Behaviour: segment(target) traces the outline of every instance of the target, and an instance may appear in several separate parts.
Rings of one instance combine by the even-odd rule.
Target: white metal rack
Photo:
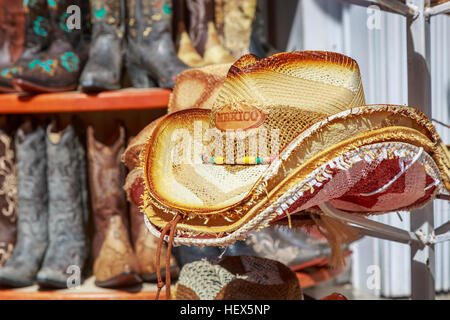
[[[319,206],[325,214],[343,221],[357,228],[367,235],[383,239],[409,244],[411,249],[411,287],[412,299],[435,299],[434,276],[435,261],[434,247],[436,243],[450,240],[450,221],[447,222],[435,229],[432,203],[412,214],[410,231],[397,228],[361,217],[345,213],[335,208],[327,202]],[[376,5],[382,10],[403,15],[406,19],[408,87],[408,104],[421,110],[431,119],[432,108],[431,99],[430,54],[430,17],[450,12],[450,1],[431,7],[430,0],[408,0],[404,3],[398,0],[338,0],[348,3],[366,7]]]

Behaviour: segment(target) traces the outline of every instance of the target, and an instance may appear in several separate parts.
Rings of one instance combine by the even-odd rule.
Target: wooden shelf
[[[135,293],[131,293],[126,291],[104,292],[77,292],[77,290],[73,290],[72,292],[65,293],[61,293],[57,291],[46,291],[26,292],[22,292],[11,289],[12,290],[4,290],[0,291],[0,300],[154,300],[155,298],[156,292],[152,291],[143,291]],[[160,300],[164,300],[164,294],[162,291]]]
[[[109,289],[101,288],[96,286],[94,277],[88,277],[79,288],[73,289],[49,290],[40,290],[37,284],[29,287],[14,289],[0,289],[0,300],[154,300],[156,295],[156,284],[146,283],[121,290]],[[165,290],[162,290],[160,297],[163,300],[165,296]]]
[[[70,289],[46,291],[40,291],[37,285],[31,287],[16,289],[0,289],[0,300],[154,300],[156,295],[156,284],[150,284],[146,283],[138,287],[127,288],[127,290],[116,290],[99,288],[95,286],[93,277],[91,277],[84,282],[80,288],[76,289]],[[297,277],[301,285],[302,289],[308,288],[332,279],[343,273],[348,268],[313,267],[306,271],[296,272]],[[165,289],[163,289],[160,296],[160,300],[165,300]]]
[[[157,88],[150,89],[125,89],[117,91],[107,91],[94,94],[88,94],[76,91],[71,92],[31,95],[19,94],[0,94],[0,114],[46,113],[86,112],[101,111],[136,110],[149,109],[166,108],[169,102],[170,90]]]

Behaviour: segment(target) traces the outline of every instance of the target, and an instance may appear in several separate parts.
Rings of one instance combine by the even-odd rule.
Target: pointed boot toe
[[[141,277],[144,282],[153,283],[157,283],[157,275],[156,271],[151,273],[141,274]],[[170,277],[172,280],[176,280],[178,278],[180,270],[177,265],[171,265],[170,270]],[[162,269],[161,270],[161,276],[164,280],[166,277],[166,269],[164,268]]]
[[[34,277],[31,275],[25,277],[23,270],[18,269],[13,267],[5,266],[0,269],[0,287],[6,287],[17,288],[26,287],[30,286],[34,284]]]
[[[83,92],[94,92],[107,91],[120,90],[120,84],[114,80],[114,75],[107,70],[91,71],[86,72],[86,68],[80,79],[80,87]]]
[[[143,282],[141,278],[136,272],[132,271],[127,271],[108,279],[104,280],[95,280],[95,284],[100,287],[107,288],[117,288],[134,286],[139,284]]]
[[[43,267],[38,273],[36,278],[36,282],[38,283],[41,288],[45,288],[64,289],[69,287],[68,282],[68,275],[53,268]],[[80,281],[81,283],[81,278]]]

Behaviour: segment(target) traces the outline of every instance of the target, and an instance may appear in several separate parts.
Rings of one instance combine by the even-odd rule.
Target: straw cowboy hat
[[[278,54],[261,60],[249,54],[238,60],[230,69],[212,110],[196,109],[184,110],[168,115],[156,125],[141,155],[141,167],[144,171],[144,210],[150,222],[150,229],[156,236],[177,215],[181,215],[174,238],[175,244],[202,245],[226,245],[243,238],[250,231],[264,227],[270,222],[316,206],[321,202],[328,201],[344,211],[372,214],[420,207],[450,186],[448,164],[441,141],[432,124],[423,113],[411,107],[386,105],[365,106],[363,88],[357,63],[349,57],[330,52],[294,52]],[[279,153],[267,159],[249,156],[247,143],[243,159],[227,159],[227,150],[219,156],[205,152],[208,146],[206,137],[233,129],[249,130],[254,129],[279,130]],[[231,118],[225,118],[234,112],[242,117]],[[176,157],[175,152],[191,151]],[[194,137],[195,128],[199,137]]]
[[[411,107],[390,105],[365,105],[364,94],[358,65],[353,59],[336,53],[309,51],[276,54],[263,60],[247,54],[232,65],[211,110],[203,109],[182,110],[165,116],[148,130],[145,147],[140,152],[139,177],[133,180],[134,197],[143,199],[141,210],[145,213],[150,231],[161,240],[169,241],[169,252],[172,244],[227,246],[239,239],[245,239],[250,232],[273,224],[306,225],[317,224],[323,229],[335,253],[342,243],[355,237],[345,224],[322,215],[318,205],[326,202],[343,211],[364,214],[376,214],[422,207],[438,194],[448,193],[450,186],[450,162],[448,152],[432,124],[422,112]]]

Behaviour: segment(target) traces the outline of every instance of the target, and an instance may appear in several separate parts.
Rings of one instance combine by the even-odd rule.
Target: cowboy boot
[[[187,65],[191,67],[200,67],[204,65],[204,62],[201,55],[197,52],[193,45],[191,40],[186,30],[185,19],[186,14],[185,5],[185,1],[179,0],[174,3],[174,18],[177,31],[176,43],[178,48],[177,53],[178,58]]]
[[[89,127],[87,133],[90,189],[91,193],[91,200],[95,226],[95,233],[93,245],[94,259],[94,273],[96,285],[102,287],[115,287],[133,285],[141,282],[138,273],[138,264],[130,242],[128,216],[126,197],[122,187],[125,177],[125,169],[120,160],[125,148],[125,129],[120,126],[119,136],[112,145],[106,145],[95,139],[93,127]]]
[[[30,121],[26,122],[19,129],[15,138],[16,155],[17,159],[18,193],[18,202],[17,241],[13,253],[0,270],[0,285],[16,287],[22,287],[32,285],[41,263],[48,244],[48,204],[46,167],[47,163],[44,128],[40,127],[33,131]]]
[[[131,227],[132,235],[132,239],[139,267],[139,273],[142,279],[146,282],[155,282],[157,281],[155,256],[157,251],[158,239],[150,233],[145,224],[144,217],[135,203],[131,200],[130,205]],[[171,265],[170,270],[171,279],[176,279],[178,276],[179,269],[173,255],[170,255],[170,262]],[[161,274],[164,279],[165,278],[166,266],[165,259],[160,259]],[[163,245],[161,252],[161,257],[166,257],[167,253],[167,247]]]
[[[257,6],[255,13],[255,17],[251,29],[250,45],[249,49],[250,53],[256,55],[257,57],[264,58],[271,55],[278,53],[277,49],[274,48],[270,43],[267,36],[267,23],[263,16],[262,7],[267,2],[259,0]]]
[[[88,242],[85,232],[85,227],[87,220],[87,203],[84,165],[85,167],[84,152],[72,125],[70,125],[63,130],[58,132],[53,122],[47,128],[46,148],[48,161],[47,172],[49,203],[49,218],[48,222],[49,238],[49,245],[41,268],[37,275],[37,281],[41,287],[67,288],[70,272],[78,272],[80,276],[79,281],[82,281],[82,270],[88,254]]]
[[[0,28],[0,70],[10,65],[19,59],[23,49],[25,30],[25,17],[21,1],[13,0],[2,0],[0,3],[0,21],[2,21]]]
[[[203,57],[205,65],[222,64],[233,63],[235,60],[231,54],[221,45],[214,26],[214,24],[211,20],[208,24],[207,43],[206,41],[205,52],[204,57]]]
[[[187,0],[188,7],[190,11],[190,16],[191,20],[190,25],[190,34],[193,44],[197,51],[203,55],[203,64],[206,65],[216,64],[231,63],[235,60],[225,48],[221,44],[213,21],[214,13],[214,4],[213,0]]]
[[[249,52],[252,23],[255,15],[257,0],[216,0],[216,16],[218,17],[216,20],[216,27],[218,31],[219,38],[223,46],[229,51],[230,51],[232,56],[237,59]]]
[[[12,83],[15,88],[20,91],[39,93],[40,92],[55,92],[68,91],[76,89],[79,76],[84,63],[86,59],[86,50],[83,31],[86,27],[84,9],[86,2],[81,0],[48,0],[49,18],[52,38],[50,47],[39,55],[28,62],[22,72],[13,75]],[[72,15],[68,13],[73,6],[80,8],[81,16],[80,25],[76,26],[76,11]]]
[[[123,39],[125,28],[124,19],[125,21],[125,4],[124,0],[91,0],[91,16],[93,28],[93,32],[91,45],[89,53],[89,59],[81,75],[80,82],[82,91],[89,91],[116,90],[120,89],[123,51]]]
[[[138,260],[139,272],[142,279],[147,282],[156,282],[157,280],[156,272],[157,268],[155,256],[156,256],[158,243],[158,239],[151,234],[146,227],[144,217],[139,208],[143,203],[139,192],[133,192],[132,188],[127,187],[128,182],[122,187],[126,192],[130,205],[131,229],[132,242]],[[171,255],[169,259],[171,264],[170,271],[171,278],[177,278],[179,270],[176,263],[175,258]],[[165,271],[166,263],[163,258],[160,261],[160,268],[162,276],[165,277]],[[133,183],[136,189],[143,187],[143,182],[142,178],[138,178]],[[161,248],[161,257],[167,257],[167,247],[163,245]],[[137,170],[135,167],[136,164],[127,163],[128,169],[131,170]],[[135,140],[130,138],[129,145],[131,141]]]
[[[163,88],[173,88],[175,77],[180,73],[189,67],[178,59],[171,36],[172,0],[132,0],[127,2],[129,15],[127,63],[128,70],[133,84],[142,85],[143,74],[145,73],[149,76],[157,81],[159,86]],[[141,72],[137,71],[141,68]]]
[[[189,35],[191,39],[192,43],[194,47],[201,56],[203,56],[205,52],[205,48],[207,40],[208,28],[208,23],[213,21],[214,17],[214,0],[187,0],[187,6],[189,10],[190,14],[190,22]]]
[[[13,141],[10,135],[5,130],[0,130],[0,267],[5,263],[12,253],[16,239],[17,225],[16,227],[17,215],[16,207],[17,203],[17,182],[15,156]]]
[[[41,52],[48,47],[50,38],[50,29],[47,6],[47,0],[36,0],[24,2],[23,10],[25,14],[25,29],[23,33],[24,39],[24,45],[22,53],[19,60],[0,71],[0,92],[16,92],[16,90],[11,83],[14,75],[20,76],[23,70],[25,70],[29,61]],[[19,3],[19,1],[14,0],[9,0],[9,2]],[[17,32],[20,32],[21,28],[18,28]],[[20,39],[20,36],[16,37]]]
[[[186,64],[191,67],[202,67],[205,63],[201,56],[198,53],[193,46],[188,34],[186,31],[184,26],[179,26],[179,38],[177,42],[178,44],[178,48],[177,55],[180,60]]]

